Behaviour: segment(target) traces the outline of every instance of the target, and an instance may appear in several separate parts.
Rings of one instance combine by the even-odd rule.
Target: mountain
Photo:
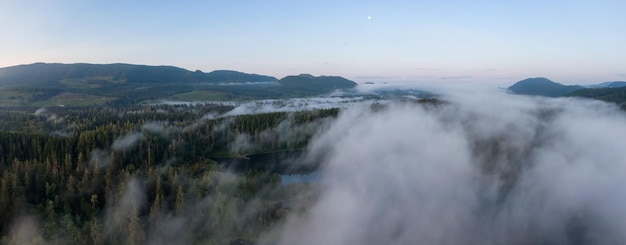
[[[569,86],[554,82],[546,78],[540,77],[535,78],[530,78],[522,80],[509,87],[508,90],[514,93],[518,94],[531,95],[535,95],[553,97],[561,96],[583,88],[582,86],[576,85],[571,85]]]
[[[320,93],[328,93],[333,91],[337,89],[344,89],[356,87],[357,83],[338,76],[321,76],[317,77],[307,74],[301,74],[296,76],[288,76],[279,80],[278,83],[287,88],[301,90],[316,91]]]
[[[278,80],[273,77],[244,73],[233,71],[215,71],[208,73],[204,73],[200,71],[192,72],[181,68],[170,66],[155,66],[124,64],[58,64],[37,63],[29,65],[22,65],[4,68],[0,68],[0,85],[9,86],[23,85],[30,86],[38,86],[71,87],[74,85],[92,85],[106,83],[117,84],[121,83],[132,84],[139,84],[144,83],[155,84],[174,83],[223,82],[260,82],[267,81],[272,82]]]
[[[626,87],[622,86],[623,87],[615,87],[593,88],[589,88],[577,90],[567,94],[565,96],[590,98],[616,103],[626,110]]]
[[[270,82],[274,82],[278,80],[274,77],[254,74],[249,74],[235,71],[225,70],[218,70],[207,73],[204,77],[210,81],[214,82],[229,83],[255,83]]]
[[[583,86],[586,88],[617,88],[624,87],[626,86],[626,82],[624,81],[613,81],[609,82],[606,82],[598,84]]]
[[[179,99],[190,101],[207,100],[235,100],[280,98],[300,96],[315,96],[339,89],[356,87],[356,83],[340,77],[330,76],[313,77],[309,75],[289,76],[279,80],[275,77],[224,70],[218,70],[207,73],[198,70],[194,72],[174,66],[156,66],[125,64],[84,64],[35,63],[31,64],[0,68],[0,106],[43,106],[51,104],[76,105],[79,100],[81,105],[98,104],[122,100],[126,103],[135,103],[148,100]]]
[[[553,97],[558,97],[562,96],[567,97],[580,97],[600,100],[615,103],[625,110],[626,110],[626,82],[622,81],[616,81],[600,83],[599,84],[583,86],[579,85],[565,85],[551,81],[545,78],[529,78],[518,82],[508,88],[509,91],[517,94],[534,95]]]

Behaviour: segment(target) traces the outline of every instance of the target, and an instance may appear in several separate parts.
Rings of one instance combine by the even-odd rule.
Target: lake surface
[[[308,174],[317,170],[319,165],[315,163],[304,163],[301,159],[302,151],[283,151],[285,152],[264,153],[241,156],[225,157],[210,157],[219,164],[220,168],[230,170],[235,172],[244,173],[250,170],[253,170],[276,173],[282,175],[297,175]]]
[[[304,183],[316,183],[320,181],[322,177],[320,172],[316,171],[311,173],[305,174],[284,174],[280,176],[281,178],[281,182],[284,186],[285,185]]]

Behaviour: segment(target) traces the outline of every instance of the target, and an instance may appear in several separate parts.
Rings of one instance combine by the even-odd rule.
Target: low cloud
[[[242,115],[255,114],[278,112],[291,112],[321,109],[342,108],[361,103],[365,100],[361,97],[340,98],[338,97],[319,97],[317,98],[304,98],[282,99],[261,100],[244,103],[237,106],[232,110],[220,116],[222,117]],[[214,115],[211,116],[215,119]]]
[[[626,191],[623,187],[626,183],[626,156],[621,139],[626,138],[626,116],[613,105],[601,102],[571,99],[541,99],[495,93],[491,94],[447,94],[448,103],[428,107],[412,104],[391,104],[383,110],[372,111],[369,107],[356,107],[344,111],[330,127],[310,144],[309,157],[323,160],[322,182],[323,190],[319,198],[307,212],[290,216],[279,234],[278,244],[619,244],[626,243]]]
[[[12,226],[7,239],[2,241],[3,243],[12,244],[46,244],[41,233],[40,226],[35,217],[31,216],[24,216],[16,219],[16,220]]]
[[[133,177],[128,180],[123,188],[121,196],[109,204],[106,210],[105,233],[109,235],[122,234],[128,237],[128,242],[141,244],[146,238],[139,220],[140,213],[143,206],[146,201],[145,192],[142,187],[143,186],[138,179]]]
[[[393,79],[394,77],[385,76],[377,75],[373,75],[369,76],[355,76],[355,79],[376,79],[380,80],[387,79]]]
[[[112,143],[111,148],[116,151],[129,149],[135,146],[141,141],[145,139],[145,138],[142,133],[138,132],[133,132],[128,134],[127,134],[118,138]]]
[[[64,120],[64,118],[59,116],[54,113],[50,111],[46,108],[45,107],[41,107],[41,108],[36,109],[34,113],[32,114],[35,116],[45,117],[47,122],[54,123],[52,124],[57,124],[63,122]]]
[[[142,126],[142,130],[143,130],[151,134],[154,134],[159,135],[165,137],[172,137],[176,135],[182,131],[182,129],[178,127],[174,126],[172,126],[169,122],[165,121],[153,121],[155,122],[150,122],[146,123]]]
[[[474,77],[471,76],[444,76],[446,77],[441,77],[441,79],[448,80],[455,80],[470,79]]]
[[[33,114],[33,115],[38,116],[39,116],[49,111],[45,108],[44,107],[36,109],[34,113]]]
[[[95,167],[97,165],[98,168],[102,168],[107,167],[110,161],[109,160],[109,153],[106,151],[99,149],[95,149],[90,152],[89,164],[91,167]]]
[[[255,149],[256,148],[249,134],[241,133],[243,134],[238,134],[235,138],[234,142],[232,142],[229,146],[230,152],[235,153],[241,154],[243,153],[247,153]]]

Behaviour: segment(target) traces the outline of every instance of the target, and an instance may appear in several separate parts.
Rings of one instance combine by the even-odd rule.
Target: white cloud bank
[[[626,244],[626,174],[626,153],[623,142],[626,137],[626,116],[614,106],[600,102],[565,99],[542,99],[501,94],[447,95],[449,103],[435,107],[425,107],[413,104],[392,104],[385,110],[373,111],[368,107],[354,107],[344,111],[332,125],[310,144],[309,156],[323,159],[322,182],[323,192],[307,213],[291,215],[280,232],[277,244],[561,244]]]

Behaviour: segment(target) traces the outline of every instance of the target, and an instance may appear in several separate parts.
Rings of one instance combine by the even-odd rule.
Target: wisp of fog
[[[323,160],[320,196],[308,211],[290,216],[275,238],[279,244],[541,244],[626,244],[626,179],[626,151],[623,142],[626,137],[626,116],[616,106],[602,102],[565,98],[559,99],[537,98],[497,93],[493,94],[447,94],[441,104],[392,103],[381,109],[374,109],[370,106],[356,106],[342,111],[336,121],[312,141],[308,148],[308,158]]]

